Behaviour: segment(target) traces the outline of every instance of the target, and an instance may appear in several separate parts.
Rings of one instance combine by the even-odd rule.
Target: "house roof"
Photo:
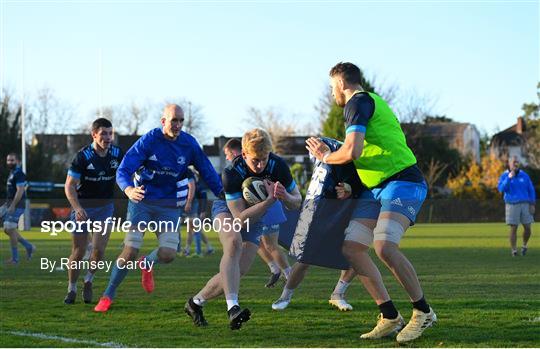
[[[465,146],[464,136],[466,128],[471,127],[471,123],[443,122],[435,122],[424,124],[414,123],[402,123],[401,125],[402,129],[407,137],[414,137],[419,135],[422,137],[428,137],[436,139],[439,138],[445,139],[449,145],[453,145],[454,147],[461,148]]]
[[[498,145],[507,146],[520,146],[525,142],[525,138],[523,134],[517,132],[517,124],[516,124],[492,136],[491,142],[492,146],[500,146]]]

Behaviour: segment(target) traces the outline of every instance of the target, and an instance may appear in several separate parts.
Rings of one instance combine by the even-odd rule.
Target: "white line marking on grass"
[[[96,341],[90,340],[84,340],[71,338],[45,334],[41,333],[26,332],[18,331],[2,331],[2,333],[12,334],[12,335],[36,338],[48,340],[56,340],[68,343],[76,343],[96,346],[105,347],[115,347],[113,348],[127,347],[124,345],[119,343],[111,342],[101,343]]]

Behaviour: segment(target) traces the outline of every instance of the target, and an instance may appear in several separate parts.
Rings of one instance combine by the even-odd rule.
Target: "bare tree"
[[[411,91],[399,94],[397,103],[395,103],[394,109],[401,122],[412,123],[422,123],[426,117],[430,115],[434,115],[437,102],[437,99],[428,94],[422,94],[417,91]]]
[[[445,164],[433,158],[432,157],[429,163],[427,171],[425,173],[425,178],[428,185],[428,188],[432,189],[437,182],[441,177],[441,176],[448,167],[448,164]]]
[[[27,116],[27,132],[31,135],[39,133],[64,133],[72,131],[66,128],[66,120],[73,120],[75,113],[74,107],[69,103],[67,101],[61,100],[55,95],[54,90],[46,86],[39,89],[37,92],[35,101],[29,106]]]
[[[272,108],[270,108],[265,111],[252,107],[251,106],[248,110],[249,117],[243,120],[253,127],[257,127],[265,129],[271,136],[275,152],[279,153],[283,153],[284,150],[280,144],[283,137],[293,136],[297,133],[294,125],[285,121],[281,114],[277,112]]]

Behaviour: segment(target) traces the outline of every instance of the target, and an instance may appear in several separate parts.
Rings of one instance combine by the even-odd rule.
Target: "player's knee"
[[[158,251],[158,260],[162,263],[166,264],[171,262],[175,259],[176,251],[176,250],[168,248],[159,248]]]
[[[361,252],[351,244],[349,243],[344,243],[342,247],[342,253],[345,258],[349,261],[353,260],[355,256],[356,255]]]
[[[228,242],[224,251],[224,254],[226,254],[232,257],[238,257],[241,255],[242,251],[242,239],[240,236],[236,236],[231,238]]]
[[[383,262],[388,263],[386,264],[391,263],[392,259],[392,258],[395,254],[396,250],[396,246],[385,242],[379,242],[374,245],[374,249],[377,255]]]
[[[71,258],[73,260],[78,260],[76,261],[82,260],[83,257],[85,253],[86,252],[84,247],[76,247],[72,249]]]
[[[124,260],[125,261],[134,261],[137,257],[138,253],[137,250],[132,248],[126,247],[122,252],[119,258]]]
[[[103,259],[104,255],[104,250],[97,249],[93,249],[92,252],[92,260],[97,261],[101,261]]]
[[[9,236],[16,233],[16,224],[11,222],[4,222],[4,232]]]

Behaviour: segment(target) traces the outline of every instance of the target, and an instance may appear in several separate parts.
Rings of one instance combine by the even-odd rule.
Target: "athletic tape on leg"
[[[176,250],[177,247],[179,242],[179,237],[178,233],[174,232],[166,232],[162,233],[158,236],[159,246],[160,247],[170,248]]]
[[[403,236],[405,231],[403,227],[400,223],[396,221],[391,219],[385,218],[378,221],[376,226],[373,232],[374,240],[381,241],[389,241],[398,244],[401,240]]]
[[[144,233],[137,231],[129,231],[128,233],[127,231],[124,241],[124,245],[130,247],[138,249],[142,246]]]
[[[345,235],[345,240],[360,243],[366,246],[370,246],[373,242],[374,234],[372,230],[368,227],[361,223],[355,220],[350,220],[349,224],[344,233]]]

